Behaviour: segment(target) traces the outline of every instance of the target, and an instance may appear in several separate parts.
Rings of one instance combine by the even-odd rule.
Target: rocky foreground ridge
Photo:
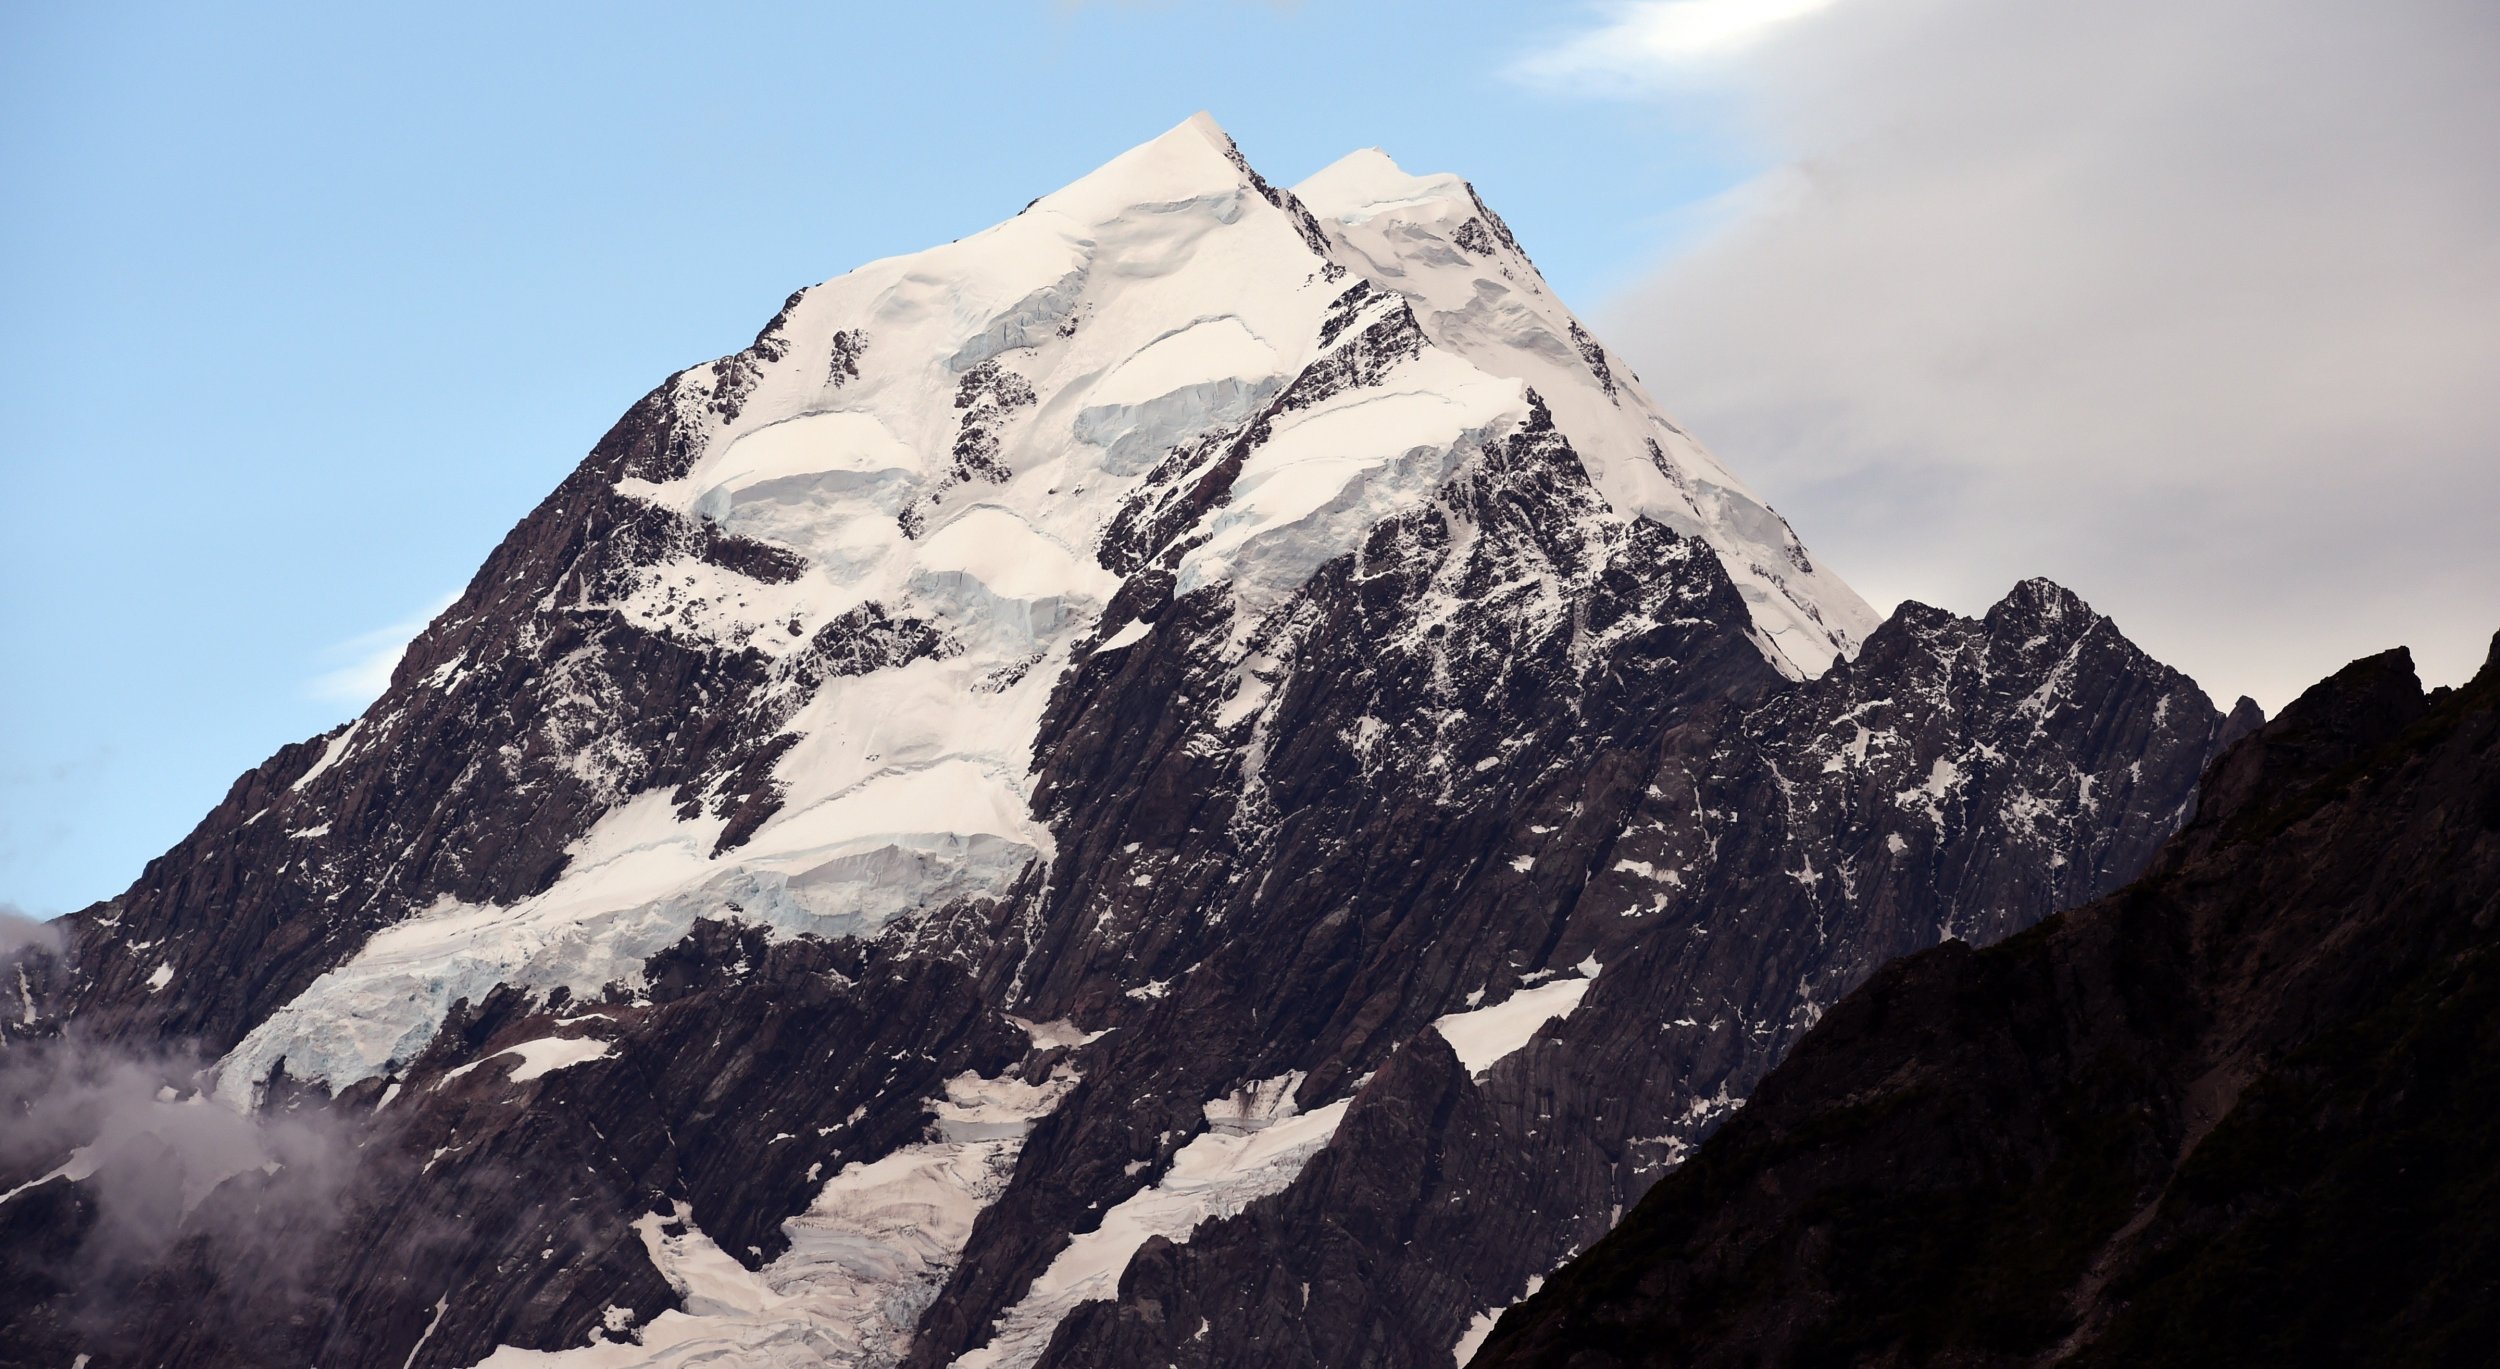
[[[1885,961],[1953,939],[1985,944],[2126,883],[2192,812],[2197,775],[2255,712],[2229,715],[2059,586],[2027,581],[1976,621],[1914,604],[1875,618],[1563,308],[1473,189],[1360,152],[1288,192],[1264,181],[1202,117],[976,236],[800,291],[744,352],[678,374],[630,411],[411,646],[385,695],[351,725],[277,753],[122,896],[71,916],[64,953],[25,960],[5,1040],[13,1099],[110,1096],[97,1053],[201,1052],[208,1075],[0,1157],[0,1339],[21,1362],[273,1364],[1452,1365],[1539,1279],[1591,1244],[1743,1103],[1795,1040]],[[259,1129],[205,1155],[185,1127],[213,1115]]]
[[[1948,944],[1893,965],[1834,1008],[1733,1120],[1604,1239],[1503,1320],[1477,1365],[1954,1364],[1958,1365],[2485,1364],[2500,1327],[2500,867],[2500,637],[2473,683],[2424,695],[2403,650],[2358,661],[2312,689],[2208,770],[2200,812],[2137,883],[1988,950]]]

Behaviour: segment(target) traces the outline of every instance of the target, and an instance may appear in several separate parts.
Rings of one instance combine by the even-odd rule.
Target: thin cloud
[[[30,949],[58,953],[65,943],[58,927],[49,920],[38,916],[8,901],[0,900],[0,965],[8,964]]]
[[[333,665],[308,683],[307,690],[315,698],[328,702],[362,706],[379,697],[387,689],[392,673],[412,640],[436,617],[458,599],[457,592],[447,594],[418,616],[347,639],[324,650],[320,656]]]
[[[1584,90],[1593,84],[1621,89],[1649,86],[1677,70],[1739,54],[1795,21],[1830,8],[1838,0],[1631,0],[1602,7],[1598,23],[1523,57],[1507,70],[1512,79],[1536,86]]]
[[[242,1114],[213,1100],[194,1055],[150,1053],[88,1041],[74,1036],[26,1042],[0,1055],[0,1175],[12,1178],[0,1201],[27,1201],[19,1195],[63,1178],[78,1185],[93,1203],[96,1219],[75,1237],[75,1254],[55,1273],[72,1288],[71,1309],[109,1347],[119,1296],[150,1271],[174,1262],[176,1278],[197,1281],[197,1271],[213,1271],[214,1291],[186,1312],[210,1323],[246,1309],[229,1299],[247,1294],[254,1322],[266,1322],[271,1300],[290,1312],[319,1257],[321,1240],[344,1216],[358,1171],[358,1128],[320,1105]],[[235,1330],[248,1341],[265,1338],[257,1324]]]
[[[2323,0],[2109,0],[2093,5],[2004,5],[2001,0],[1889,0],[1793,14],[1717,72],[1728,135],[1765,149],[1775,169],[1705,215],[1712,228],[1595,313],[1609,341],[1683,420],[1779,502],[1811,546],[1878,603],[1911,596],[1969,612],[2026,574],[2055,575],[2219,695],[2248,691],[2272,707],[2350,658],[2405,642],[2435,682],[2470,674],[2499,620],[2500,409],[2488,402],[2500,341],[2500,61],[2500,9],[2432,0],[2354,7]],[[1528,64],[1559,72],[1608,52],[1617,81],[1584,80],[1575,90],[1674,97],[1687,80],[1673,53],[1640,36],[1676,5],[1623,6]]]

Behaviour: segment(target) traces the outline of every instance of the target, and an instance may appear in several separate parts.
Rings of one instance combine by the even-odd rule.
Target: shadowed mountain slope
[[[2500,638],[2491,661],[2463,690],[2422,693],[2403,650],[2358,661],[2311,690],[2206,772],[2201,811],[2136,884],[1986,950],[1952,944],[1894,965],[1833,1009],[1732,1121],[1597,1245],[1501,1321],[1477,1366],[2486,1364],[2500,1335]]]

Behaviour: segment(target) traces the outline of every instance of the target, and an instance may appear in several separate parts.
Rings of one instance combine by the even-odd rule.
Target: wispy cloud
[[[64,1178],[78,1185],[95,1214],[83,1230],[55,1232],[50,1259],[72,1250],[58,1272],[70,1288],[65,1310],[96,1321],[99,1339],[110,1340],[115,1300],[149,1269],[175,1262],[171,1277],[197,1289],[209,1269],[223,1289],[291,1303],[320,1253],[320,1239],[342,1219],[357,1177],[359,1135],[355,1125],[320,1106],[245,1114],[214,1101],[195,1055],[139,1052],[71,1035],[33,1041],[0,1055],[0,1174],[24,1176],[26,1188]],[[209,1297],[188,1310],[213,1323],[237,1310],[223,1298]]]
[[[1593,10],[1594,22],[1518,59],[1507,72],[1515,79],[1539,86],[1586,90],[1592,85],[1620,90],[1646,87],[1694,66],[1737,55],[1798,20],[1832,7],[1839,0],[1619,0]]]
[[[2152,650],[2215,689],[2278,703],[2351,657],[2406,642],[2434,681],[2470,673],[2499,619],[2500,412],[2488,400],[2500,346],[2500,7],[2435,0],[2223,0],[2024,5],[1995,0],[1886,0],[1754,7],[1757,26],[1704,27],[1697,1],[1596,10],[1587,30],[1522,63],[1522,71],[1604,99],[1678,95],[1695,54],[1708,52],[1720,112],[1775,165],[1597,316],[1603,332],[1682,419],[1765,489],[1815,550],[1878,602],[1912,596],[1968,611],[2028,573],[2066,580]]]
[[[380,696],[410,642],[437,616],[458,599],[456,592],[444,595],[424,611],[408,619],[358,635],[324,649],[319,656],[328,668],[308,682],[308,693],[324,701],[361,706]]]
[[[30,949],[58,952],[64,944],[59,929],[55,924],[5,900],[0,900],[0,964],[6,964]]]

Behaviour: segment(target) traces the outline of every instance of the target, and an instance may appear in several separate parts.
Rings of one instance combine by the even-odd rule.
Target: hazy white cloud
[[[0,900],[0,964],[7,964],[26,951],[39,950],[57,953],[65,945],[59,928],[49,920],[37,916],[11,902]]]
[[[97,1222],[81,1237],[76,1267],[62,1271],[85,1294],[107,1299],[126,1283],[111,1272],[156,1264],[186,1239],[204,1242],[203,1258],[234,1287],[266,1288],[293,1276],[314,1249],[310,1239],[334,1225],[357,1162],[352,1127],[320,1107],[244,1115],[211,1100],[196,1059],[106,1046],[74,1036],[23,1043],[0,1056],[0,1175],[22,1175],[22,1188],[65,1177],[84,1186],[97,1204]]]
[[[1515,62],[1509,73],[1516,79],[1559,88],[1586,89],[1591,83],[1616,89],[1649,86],[1665,73],[1688,69],[1697,64],[1739,54],[1793,21],[1830,8],[1835,0],[1619,0],[1596,8],[1597,22]]]
[[[362,707],[382,694],[408,645],[430,622],[458,598],[457,592],[444,596],[417,616],[341,641],[320,653],[328,668],[309,682],[308,692],[317,699]]]
[[[2460,679],[2480,662],[2500,609],[2500,80],[2500,8],[2467,0],[2234,0],[2005,4],[2000,0],[1856,0],[1774,24],[1712,80],[1777,170],[1710,209],[1714,230],[1597,312],[1603,332],[1671,408],[1782,507],[1815,550],[1880,604],[1909,596],[1971,611],[2027,573],[2058,577],[2219,695],[2250,691],[2271,707],[2351,657],[2404,642],[2434,681]],[[1685,4],[1617,6],[1595,30],[1525,64],[1523,73],[1562,68],[1603,47],[1664,92],[1687,81],[1672,52],[1632,40]]]

